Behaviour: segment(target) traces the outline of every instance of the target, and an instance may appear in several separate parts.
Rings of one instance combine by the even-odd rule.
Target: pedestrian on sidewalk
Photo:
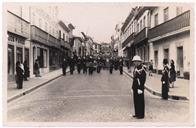
[[[40,72],[40,68],[38,59],[36,59],[35,62],[34,67],[34,71],[35,77],[41,77]]]
[[[169,75],[170,73],[170,80],[169,78],[171,85],[171,87],[174,88],[174,83],[176,80],[176,74],[174,62],[172,59],[170,62],[170,70]]]
[[[144,118],[145,114],[145,109],[144,92],[144,86],[146,79],[146,72],[142,65],[142,61],[140,57],[140,56],[135,55],[137,56],[134,56],[132,61],[134,62],[135,68],[134,66],[133,77],[133,81],[132,85],[133,95],[134,105],[135,111],[135,115],[132,116],[135,118],[140,119]]]
[[[149,76],[152,76],[153,68],[153,61],[151,59],[149,66]]]
[[[62,71],[64,76],[66,76],[66,71],[68,64],[67,60],[68,59],[64,58],[62,64]]]
[[[17,89],[22,89],[23,87],[24,71],[22,65],[18,60],[16,63],[16,79]]]
[[[162,85],[162,99],[168,100],[166,99],[168,99],[169,85],[169,72],[168,61],[169,60],[165,59],[163,61],[163,67],[164,67],[162,71],[162,75],[161,79]]]
[[[29,67],[26,60],[25,60],[23,64],[24,68],[24,81],[28,81],[28,79],[27,79],[30,75]]]

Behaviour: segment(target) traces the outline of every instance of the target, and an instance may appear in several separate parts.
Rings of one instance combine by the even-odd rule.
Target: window
[[[47,51],[45,49],[41,48],[37,48],[37,58],[39,62],[40,66],[40,68],[46,68],[47,66]]]
[[[158,12],[154,17],[154,26],[157,26],[158,24]]]
[[[46,21],[45,23],[45,30],[47,33],[48,30],[48,26]]]
[[[176,7],[176,16],[180,15],[182,12],[182,7]]]
[[[40,17],[39,22],[39,27],[42,28],[42,19]]]
[[[59,30],[59,39],[61,39],[61,30]]]
[[[65,40],[65,34],[63,32],[63,40]]]
[[[140,22],[140,31],[141,31],[143,27],[142,24],[142,19]]]
[[[146,17],[144,15],[143,22],[143,26],[145,29],[146,25]]]
[[[164,22],[168,20],[169,18],[169,8],[168,7],[164,9]]]
[[[137,32],[139,32],[139,22],[137,25]]]

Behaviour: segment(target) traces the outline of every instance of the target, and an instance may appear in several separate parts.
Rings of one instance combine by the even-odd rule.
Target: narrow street
[[[12,102],[8,103],[7,114],[7,118],[9,122],[144,122],[161,122],[165,123],[170,122],[185,122],[189,120],[189,101],[178,101],[170,100],[166,101],[162,100],[158,97],[153,96],[146,91],[145,94],[145,118],[139,120],[135,119],[130,115],[134,114],[132,91],[131,88],[132,83],[132,79],[124,75],[120,75],[118,71],[114,71],[112,75],[110,75],[108,70],[102,70],[100,74],[95,73],[91,76],[82,74],[78,74],[74,71],[74,75],[67,74],[67,76],[63,76],[48,84]]]

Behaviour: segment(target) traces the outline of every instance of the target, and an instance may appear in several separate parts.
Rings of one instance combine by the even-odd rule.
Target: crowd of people
[[[82,57],[74,55],[71,57],[65,57],[63,60],[62,65],[62,69],[63,75],[66,75],[66,71],[69,66],[70,68],[70,74],[73,75],[75,70],[76,70],[79,75],[82,71],[82,73],[85,74],[93,75],[94,72],[100,73],[102,69],[109,69],[110,74],[114,73],[113,72],[113,70],[119,70],[121,75],[123,74],[123,59],[121,56],[120,58],[114,57],[106,58],[100,57],[86,56]]]

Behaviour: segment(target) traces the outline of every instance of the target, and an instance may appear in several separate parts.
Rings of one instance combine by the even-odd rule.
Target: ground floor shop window
[[[12,45],[8,45],[8,74],[9,76],[13,76],[14,74],[14,64],[15,66],[14,61],[14,46]]]
[[[40,68],[46,68],[47,66],[47,50],[46,50],[42,48],[39,48],[38,46],[37,51],[37,58],[39,62],[40,66]]]
[[[29,66],[29,49],[27,48],[25,48],[25,61],[27,61],[27,65]]]
[[[18,61],[22,63],[23,63],[23,49],[19,47],[17,47],[16,52],[16,63]]]

